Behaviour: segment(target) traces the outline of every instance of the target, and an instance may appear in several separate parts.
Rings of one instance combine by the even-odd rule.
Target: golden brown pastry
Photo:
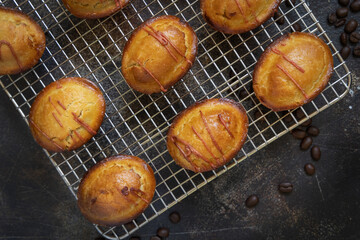
[[[154,93],[162,91],[164,92],[184,76],[193,64],[197,51],[197,38],[193,30],[188,24],[183,22],[178,18],[174,16],[160,16],[149,20],[145,22],[136,29],[125,46],[122,59],[122,73],[128,84],[137,91],[148,94]]]
[[[211,0],[201,0],[201,8],[204,18],[208,23],[212,27],[216,30],[229,34],[243,33],[251,30],[259,26],[271,17],[275,12],[282,0]]]
[[[282,111],[296,108],[314,99],[326,86],[333,70],[333,60],[331,52],[325,42],[313,34],[307,33],[294,32],[290,34],[284,35],[268,46],[255,67],[253,75],[253,88],[257,97],[263,105],[275,111]]]
[[[80,184],[77,195],[78,197],[78,205],[83,215],[90,221],[97,224],[108,226],[114,226],[126,223],[134,219],[146,209],[152,200],[155,190],[156,183],[153,171],[147,163],[138,157],[133,156],[119,155],[120,156],[111,157],[100,162],[91,168],[83,178]]]
[[[44,33],[40,26],[32,19],[30,17],[19,11],[2,7],[0,5],[0,75],[15,74],[22,72],[31,68],[38,63],[45,49],[46,41]]]
[[[65,78],[50,84],[42,90],[36,98],[30,109],[29,123],[32,134],[37,142],[44,148],[51,151],[59,152],[67,150],[73,150],[81,146],[89,140],[96,134],[103,120],[105,112],[105,101],[101,91],[95,84],[88,80],[83,78]]]
[[[245,111],[241,104],[228,99],[209,99],[194,104],[185,110],[176,117],[169,130],[167,136],[167,147],[170,154],[178,165],[195,172],[202,172],[215,169],[227,163],[234,157],[244,144],[247,135],[248,123],[248,119]]]
[[[128,4],[130,0],[62,0],[67,9],[75,16],[81,18],[86,18],[91,19],[102,18],[108,16],[124,7]]]

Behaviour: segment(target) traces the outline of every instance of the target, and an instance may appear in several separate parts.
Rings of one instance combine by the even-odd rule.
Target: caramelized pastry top
[[[78,205],[83,215],[91,222],[102,225],[109,226],[121,225],[134,219],[148,207],[153,197],[156,184],[153,171],[147,163],[138,157],[132,156],[120,155],[103,160],[91,168],[81,181],[77,195],[78,197]]]
[[[170,154],[178,165],[198,173],[215,169],[225,164],[231,160],[241,148],[246,139],[248,124],[248,119],[245,111],[241,104],[228,99],[209,99],[197,103],[191,106],[178,115],[172,124],[167,135],[167,146]]]
[[[268,46],[268,47],[262,55],[255,68],[253,75],[253,88],[256,95],[262,104],[275,111],[281,111],[296,108],[314,99],[325,87],[333,71],[333,60],[331,52],[328,46],[323,41],[313,34],[294,32],[280,38]]]
[[[188,24],[183,22],[178,18],[174,16],[162,16],[150,19],[136,29],[125,46],[122,59],[122,72],[128,84],[137,91],[148,94],[162,91],[165,92],[171,86],[181,79],[190,68],[194,62],[197,50],[197,38],[193,30]]]
[[[90,81],[82,78],[66,78],[57,81],[50,84],[39,93],[31,107],[29,118],[30,129],[35,139],[40,145],[48,150],[58,152],[75,149],[81,146],[89,140],[96,134],[102,122],[105,112],[105,102],[102,93],[98,87]]]
[[[100,18],[108,16],[124,7],[128,4],[130,0],[62,0],[67,9],[75,16],[81,18],[87,18],[91,19]]]
[[[28,16],[21,12],[13,9],[5,8],[0,6],[0,75],[15,74],[29,69],[36,65],[41,57],[45,49],[46,41],[44,33],[40,26]]]
[[[214,29],[225,33],[232,34],[243,33],[251,30],[257,27],[263,23],[270,18],[274,14],[278,7],[281,2],[281,0],[209,0],[201,0],[201,7],[203,15],[205,19]]]

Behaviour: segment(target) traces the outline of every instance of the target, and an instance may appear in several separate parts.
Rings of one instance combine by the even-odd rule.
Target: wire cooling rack
[[[47,155],[75,197],[80,180],[84,173],[98,161],[116,154],[126,154],[135,155],[147,161],[154,170],[157,183],[155,195],[148,209],[135,220],[120,227],[110,228],[95,226],[99,232],[109,239],[124,238],[169,208],[268,144],[339,100],[348,92],[351,80],[349,70],[325,32],[305,2],[301,1],[291,8],[282,3],[279,10],[284,16],[286,22],[279,26],[273,17],[255,30],[239,35],[226,35],[211,29],[202,18],[199,1],[189,0],[134,0],[123,10],[109,17],[99,20],[84,20],[74,17],[67,11],[59,0],[0,0],[0,5],[19,9],[28,14],[40,24],[46,33],[47,46],[39,64],[27,72],[19,75],[1,76],[0,83],[26,122],[31,104],[36,96],[46,85],[60,78],[74,76],[85,77],[97,83],[104,94],[107,104],[105,119],[97,135],[83,147],[75,151],[55,154],[45,151]],[[252,91],[252,74],[254,66],[266,46],[282,35],[294,30],[293,24],[299,24],[304,31],[316,34],[330,46],[334,57],[335,71],[325,90],[313,101],[297,110],[278,113],[270,111],[261,105]],[[211,172],[195,174],[176,165],[166,149],[166,133],[174,117],[196,101],[215,97],[226,97],[242,103],[246,109],[249,119],[249,128],[247,140],[239,154],[227,165]],[[134,91],[126,84],[120,70],[122,49],[134,29],[150,17],[164,14],[175,15],[189,23],[194,29],[199,39],[198,56],[190,72],[166,93],[146,95]],[[301,112],[305,117],[301,119],[297,118]]]

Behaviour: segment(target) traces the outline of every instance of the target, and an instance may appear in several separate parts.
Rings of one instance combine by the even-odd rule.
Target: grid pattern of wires
[[[116,154],[126,154],[135,155],[147,161],[154,170],[157,183],[154,199],[148,209],[130,224],[110,228],[95,226],[104,236],[110,239],[124,238],[146,223],[260,149],[339,100],[348,92],[351,80],[349,71],[336,49],[304,1],[299,2],[290,8],[281,3],[279,10],[285,19],[285,24],[278,25],[273,17],[255,30],[239,35],[226,35],[211,29],[202,18],[198,0],[134,0],[120,12],[104,19],[88,20],[79,19],[73,16],[66,10],[61,1],[41,0],[0,0],[0,5],[18,9],[28,14],[39,23],[46,33],[47,47],[38,65],[23,74],[0,77],[0,83],[26,122],[31,104],[38,93],[48,84],[63,77],[77,76],[87,78],[95,82],[103,92],[107,103],[106,115],[98,134],[87,144],[76,151],[61,153],[53,153],[45,152],[75,197],[81,178],[86,171],[98,161]],[[297,119],[294,111],[274,112],[267,109],[260,104],[252,90],[252,72],[257,60],[266,47],[278,37],[294,30],[295,23],[300,25],[304,31],[316,34],[330,46],[334,57],[334,74],[326,88],[315,100],[299,109],[306,115],[303,119]],[[196,101],[217,97],[226,97],[242,103],[246,110],[249,118],[248,138],[242,149],[232,161],[225,166],[213,171],[197,174],[185,170],[174,163],[166,148],[166,133],[174,117]],[[150,17],[166,14],[177,16],[190,24],[194,29],[199,39],[198,55],[192,68],[187,75],[166,93],[146,95],[133,91],[125,82],[120,70],[122,49],[134,29]],[[283,121],[290,117],[292,121]]]

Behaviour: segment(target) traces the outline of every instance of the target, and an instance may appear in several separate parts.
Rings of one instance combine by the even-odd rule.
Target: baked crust
[[[125,79],[130,86],[140,92],[148,94],[165,91],[183,77],[191,67],[196,57],[198,40],[194,31],[188,24],[183,22],[178,18],[174,16],[161,16],[147,20],[134,31],[124,48],[122,59],[122,65],[121,70]]]
[[[247,135],[248,123],[246,112],[241,104],[228,99],[208,99],[194,104],[182,112],[176,117],[169,130],[167,136],[167,147],[170,154],[178,165],[195,172],[201,172],[213,170],[229,162],[234,157],[244,144]]]
[[[42,90],[36,98],[30,109],[29,123],[32,134],[36,141],[44,148],[50,151],[61,152],[67,150],[73,150],[81,146],[88,141],[96,134],[103,120],[105,112],[105,101],[101,91],[95,84],[88,80],[83,78],[65,78],[50,84]]]
[[[203,16],[210,26],[216,30],[229,34],[235,34],[247,32],[259,26],[273,16],[282,0],[221,0],[223,1],[215,0],[201,0],[201,8]]]
[[[326,86],[330,78],[333,71],[333,60],[331,52],[326,43],[316,36],[309,33],[294,32],[281,37],[267,47],[255,67],[253,75],[253,88],[257,97],[263,105],[275,111],[282,111],[296,108],[313,100]]]
[[[153,197],[155,191],[156,183],[153,171],[149,165],[141,159],[135,156],[119,155],[103,160],[92,167],[82,179],[77,193],[78,201],[78,205],[83,215],[90,221],[94,223],[106,226],[117,226],[128,222],[134,219],[146,209],[150,203]]]
[[[125,7],[131,0],[62,0],[66,8],[75,16],[81,18],[93,19],[106,17]]]
[[[17,10],[3,7],[0,7],[0,75],[15,74],[22,72],[31,68],[38,63],[45,49],[46,43],[45,35],[42,29],[35,21],[25,14]]]

